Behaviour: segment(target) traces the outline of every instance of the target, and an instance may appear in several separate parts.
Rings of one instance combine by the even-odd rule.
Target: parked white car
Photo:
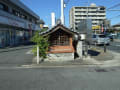
[[[109,45],[110,44],[110,40],[108,36],[107,38],[104,34],[95,34],[92,36],[92,40],[93,44],[98,44],[96,45],[104,44],[108,44]]]

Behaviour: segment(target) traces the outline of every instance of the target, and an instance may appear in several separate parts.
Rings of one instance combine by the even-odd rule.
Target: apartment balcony
[[[75,17],[75,19],[87,19],[87,17]]]
[[[106,16],[106,13],[88,13],[88,15],[93,15],[97,16],[100,15],[98,16],[102,15]]]
[[[75,21],[75,23],[80,23],[80,19],[79,21]]]
[[[89,17],[89,19],[106,19],[106,17]]]
[[[86,13],[75,13],[75,15],[87,15],[87,11]]]
[[[75,11],[87,11],[87,9],[75,9]]]
[[[106,16],[106,13],[88,13],[88,15],[98,16],[102,15]],[[73,15],[87,15],[87,11],[86,13],[76,13]]]
[[[92,23],[100,23],[100,21],[92,21]]]
[[[105,15],[106,17],[106,13],[96,13],[96,15]]]

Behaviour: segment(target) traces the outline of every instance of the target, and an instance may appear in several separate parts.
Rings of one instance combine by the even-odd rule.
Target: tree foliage
[[[45,29],[41,29],[40,33],[41,32],[47,31],[47,28],[43,28]]]
[[[35,43],[36,43],[36,44],[33,49],[34,50],[32,50],[35,56],[37,55],[37,46],[39,46],[39,54],[41,58],[46,58],[47,53],[49,44],[48,41],[48,37],[44,37],[38,34],[40,33],[38,30],[32,38],[31,41]]]

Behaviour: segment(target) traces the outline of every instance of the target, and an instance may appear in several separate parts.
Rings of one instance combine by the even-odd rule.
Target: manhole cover
[[[105,69],[95,69],[96,72],[109,72]]]

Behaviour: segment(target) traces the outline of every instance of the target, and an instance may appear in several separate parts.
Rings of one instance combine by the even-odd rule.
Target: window
[[[99,11],[99,13],[105,13],[107,11]]]
[[[96,11],[88,11],[88,13],[96,13]]]
[[[0,9],[4,9],[4,7],[2,3],[0,3]]]
[[[22,14],[21,18],[22,18],[27,20],[27,16],[23,14]]]
[[[27,16],[25,15],[24,19],[28,20],[27,19]]]
[[[8,6],[2,3],[0,3],[0,9],[1,9],[8,12]]]
[[[96,35],[93,35],[92,38],[96,38]]]
[[[59,31],[54,32],[51,36],[50,39],[50,43],[51,47],[53,45],[59,45],[64,46],[69,45],[70,42],[69,37],[69,36],[66,32],[58,30]]]
[[[105,7],[101,7],[100,10],[105,10]]]
[[[17,11],[13,9],[12,12],[13,14],[17,16]]]
[[[32,22],[32,18],[29,18],[29,21]]]

